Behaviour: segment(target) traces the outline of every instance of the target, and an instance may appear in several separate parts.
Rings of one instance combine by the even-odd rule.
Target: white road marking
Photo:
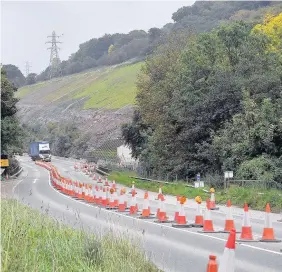
[[[176,230],[195,235],[207,237],[212,239],[221,241],[225,242],[228,240],[226,239],[225,239],[208,235],[200,233],[182,229],[178,229],[171,227],[173,226],[161,225],[159,224],[154,222],[148,221],[146,221],[146,223],[161,226],[164,228]],[[50,174],[49,175],[49,184],[52,189],[56,192],[62,196],[67,198],[71,200],[89,207],[95,208],[99,208],[97,207],[84,202],[80,202],[76,200],[69,196],[63,194],[54,188],[51,183]],[[270,250],[257,247],[246,244],[240,243],[240,246],[248,247],[254,249],[282,256],[282,253]],[[109,210],[105,210],[106,212],[114,214],[116,214],[118,213]],[[125,215],[120,213],[117,214],[121,216],[124,217],[128,217]],[[133,219],[140,220],[142,219],[135,218]]]
[[[12,192],[14,195],[14,192],[15,188],[25,179],[23,179],[19,180],[19,182],[12,188]]]
[[[33,181],[33,184],[35,184],[38,179],[36,177]]]

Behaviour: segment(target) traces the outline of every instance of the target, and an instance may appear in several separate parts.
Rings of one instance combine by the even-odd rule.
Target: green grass
[[[134,246],[127,240],[109,235],[99,239],[91,235],[81,231],[71,229],[42,214],[27,207],[14,200],[7,200],[1,199],[1,246],[1,271],[5,272],[38,271],[101,271],[148,272],[158,271],[155,266],[148,262],[144,255],[136,245]]]
[[[22,98],[26,96],[27,95],[31,94],[32,92],[40,90],[40,88],[44,87],[49,83],[47,82],[40,82],[38,83],[33,85],[29,85],[19,88],[17,92],[15,93],[15,97],[20,98]]]
[[[86,101],[84,105],[84,109],[99,108],[114,109],[118,109],[126,105],[134,103],[136,94],[136,86],[135,86],[137,74],[138,74],[143,63],[135,63],[135,64],[118,67],[112,70],[98,78],[89,86],[85,88],[86,89],[73,97],[76,98],[81,98],[86,96],[90,96],[90,99]]]
[[[230,199],[233,205],[243,207],[244,203],[247,202],[250,208],[256,210],[260,210],[264,211],[266,203],[270,203],[271,208],[273,212],[280,212],[282,208],[282,191],[274,189],[270,190],[264,190],[256,188],[245,188],[233,185],[232,185],[229,190],[225,191],[224,190],[215,188],[216,192],[216,200],[218,204],[226,204],[227,200]],[[209,194],[204,192],[202,189],[193,188],[185,186],[186,184],[183,182],[175,182],[172,184],[163,184],[162,190],[164,194],[175,195],[180,195],[185,196],[188,198],[194,198],[198,195],[202,197],[203,200],[206,200],[209,196]],[[129,178],[129,176],[137,176],[136,172],[112,172],[108,179],[114,180],[118,183],[125,185],[130,187],[132,183],[133,179]],[[155,182],[138,180],[134,180],[135,182],[135,187],[138,188],[154,192],[158,192],[159,187],[159,183]],[[208,190],[210,188],[204,188]]]
[[[15,95],[19,98],[23,98],[35,92],[42,92],[42,99],[48,102],[54,102],[59,99],[67,101],[74,99],[80,99],[84,97],[88,98],[85,102],[83,108],[86,109],[95,109],[99,108],[112,109],[118,109],[124,106],[134,104],[136,95],[136,82],[137,76],[143,63],[141,62],[135,64],[123,65],[114,68],[112,67],[105,67],[80,73],[49,81],[41,82],[33,85],[25,86],[19,89]],[[45,94],[43,93],[48,89],[53,91]],[[43,91],[42,87],[47,88]]]

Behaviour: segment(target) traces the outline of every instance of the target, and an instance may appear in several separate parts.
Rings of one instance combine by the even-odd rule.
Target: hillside
[[[64,77],[41,81],[36,84],[22,87],[18,90],[17,95],[20,100],[18,104],[20,120],[26,130],[26,144],[32,140],[49,140],[56,155],[82,157],[90,154],[110,154],[111,158],[115,157],[116,147],[122,143],[121,125],[130,121],[133,114],[132,106],[135,102],[136,90],[135,83],[142,64],[135,61],[143,59],[145,55],[150,54],[155,47],[160,44],[168,45],[170,40],[177,37],[176,33],[180,29],[186,38],[191,29],[195,33],[208,31],[212,28],[223,23],[231,23],[236,20],[242,20],[254,23],[263,21],[263,15],[269,12],[276,13],[282,10],[282,4],[274,2],[212,2],[198,1],[190,7],[184,7],[173,13],[172,18],[174,23],[165,25],[162,29],[151,28],[148,33],[141,31],[133,31],[127,34],[106,35],[98,39],[93,39],[81,45],[79,50],[70,56],[69,60],[61,63]],[[47,74],[47,70],[37,77],[37,80],[43,80]],[[142,49],[138,42],[142,42]]]
[[[47,127],[54,125],[59,127],[68,124],[74,126],[81,132],[81,136],[87,135],[90,140],[88,145],[95,149],[113,139],[120,137],[120,132],[119,128],[122,123],[129,121],[132,115],[132,105],[134,104],[136,88],[135,86],[136,76],[141,67],[142,63],[126,63],[122,65],[113,66],[90,70],[86,72],[38,83],[34,85],[24,86],[17,91],[16,96],[21,99],[18,103],[19,110],[18,115],[22,123],[34,132],[37,137],[43,137],[44,131]]]

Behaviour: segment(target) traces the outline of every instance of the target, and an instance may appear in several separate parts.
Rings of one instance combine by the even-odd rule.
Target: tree
[[[270,38],[269,50],[281,52],[282,46],[282,13],[278,14],[280,15],[275,16],[271,15],[267,15],[264,20],[263,24],[258,24],[253,28],[253,32],[256,33],[262,33],[266,35]]]
[[[27,76],[26,81],[26,83],[29,85],[35,84],[36,82],[37,74],[35,73],[31,73]]]
[[[17,88],[22,86],[25,85],[26,81],[25,78],[19,69],[19,68],[14,65],[9,64],[7,65],[3,65],[3,69],[6,71],[6,76],[9,81]]]
[[[16,89],[9,81],[6,76],[5,70],[1,69],[1,152],[5,154],[5,153],[9,155],[14,152],[18,152],[22,147],[21,136],[22,138],[22,131],[19,125],[19,123],[15,115],[17,111],[16,104],[19,101],[13,96]]]

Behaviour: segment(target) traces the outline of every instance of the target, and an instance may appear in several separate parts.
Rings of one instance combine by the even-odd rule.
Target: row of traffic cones
[[[162,193],[162,188],[160,185],[158,196],[157,194],[158,203],[158,207],[156,215],[152,215],[149,203],[149,197],[148,192],[145,192],[144,197],[143,208],[140,214],[142,219],[157,218],[157,223],[173,223],[173,227],[195,227],[202,228],[202,230],[198,232],[211,233],[229,233],[235,226],[231,208],[231,201],[228,199],[225,225],[223,230],[215,230],[211,216],[211,210],[216,208],[215,206],[214,189],[211,187],[211,198],[206,201],[206,208],[204,216],[203,215],[201,206],[202,200],[199,196],[195,198],[197,205],[197,212],[193,223],[188,223],[185,214],[184,205],[186,201],[185,197],[176,196],[177,202],[176,209],[173,221],[168,218],[165,208],[165,199]],[[104,182],[104,187],[95,187],[95,194],[93,195],[91,185],[85,185],[75,182],[72,185],[72,181],[67,179],[61,178],[63,185],[58,187],[62,192],[87,201],[98,204],[109,209],[115,209],[119,211],[125,211],[129,209],[129,215],[137,215],[139,211],[136,199],[136,192],[134,184],[132,184],[131,195],[131,203],[128,208],[125,199],[125,193],[121,191],[119,196],[117,195],[115,181],[110,185],[107,179]],[[245,203],[243,221],[239,242],[256,241],[253,236],[249,213],[247,204]],[[280,242],[280,240],[276,239],[270,218],[270,205],[267,203],[265,214],[265,225],[261,239],[258,241],[269,242]],[[50,168],[50,165],[46,166]]]

